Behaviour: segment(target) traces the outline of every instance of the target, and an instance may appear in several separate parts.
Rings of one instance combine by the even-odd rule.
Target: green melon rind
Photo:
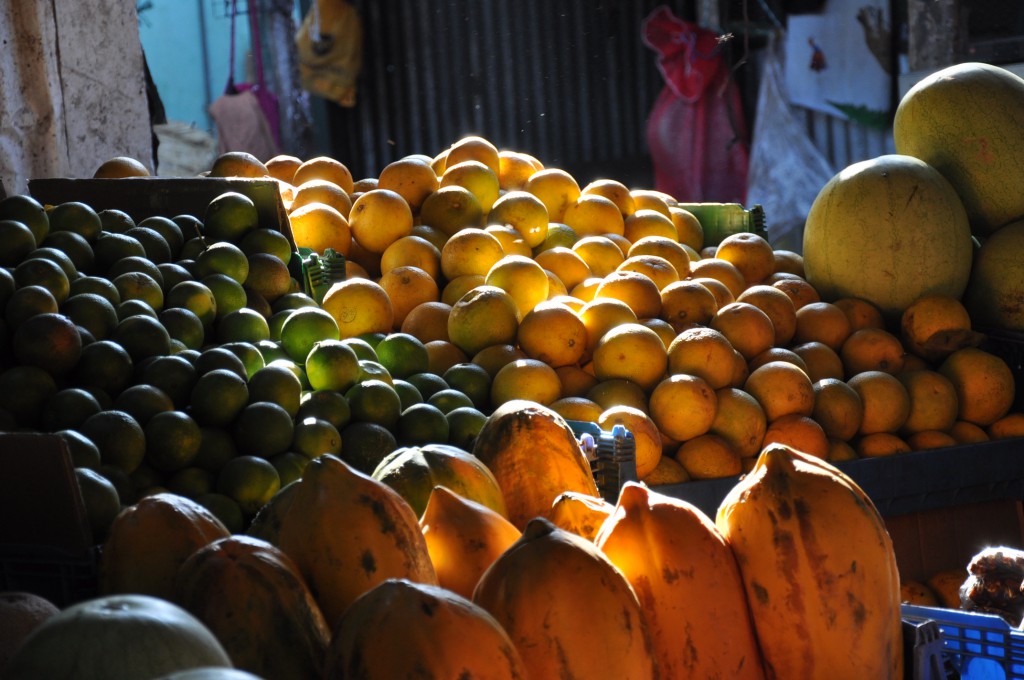
[[[960,299],[970,276],[972,253],[971,233],[965,209],[950,183],[937,171],[919,159],[894,153],[852,164],[827,181],[812,204],[805,226],[803,245],[805,276],[825,302],[845,297],[859,297],[874,303],[888,319],[897,319],[914,300],[925,294],[944,294]]]
[[[938,71],[920,81],[905,94],[896,111],[893,126],[895,152],[920,158],[933,166],[953,184],[961,198],[975,234],[984,236],[1017,219],[1024,217],[1024,113],[1024,79],[1003,68],[982,63],[962,63]]]
[[[1024,269],[1021,265],[1024,260],[1024,221],[1018,221],[1005,226],[983,242],[976,252],[970,280],[964,295],[964,303],[974,324],[980,327],[1024,332]]]

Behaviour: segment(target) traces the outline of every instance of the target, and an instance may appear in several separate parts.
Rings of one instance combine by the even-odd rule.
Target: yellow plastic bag
[[[333,101],[343,107],[354,107],[356,100],[357,79],[362,67],[362,24],[356,8],[345,0],[315,0],[311,5],[296,35],[296,43],[299,60],[300,82],[302,88],[315,95]]]

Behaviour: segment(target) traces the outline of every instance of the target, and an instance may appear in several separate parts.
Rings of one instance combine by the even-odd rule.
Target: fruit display
[[[127,197],[169,180],[142,176],[129,158],[103,163],[94,180],[125,187],[124,205],[97,209],[78,197],[45,204],[26,194],[0,199],[0,431],[50,432],[66,443],[100,559],[96,608],[113,607],[142,619],[159,603],[177,608],[166,615],[218,644],[159,641],[199,664],[266,677],[430,676],[531,677],[900,677],[905,673],[899,603],[935,595],[932,585],[900,578],[892,543],[872,500],[834,464],[1024,436],[1024,414],[1015,409],[1016,369],[987,342],[989,325],[1014,330],[1008,299],[1021,294],[1007,244],[987,252],[1024,214],[979,216],[988,198],[969,203],[961,183],[984,181],[971,169],[954,178],[939,161],[945,133],[912,145],[924,121],[909,100],[897,116],[897,152],[840,171],[822,190],[808,214],[803,253],[775,249],[761,232],[713,233],[675,197],[608,178],[584,182],[522,151],[500,149],[482,136],[465,136],[434,155],[414,154],[391,162],[375,177],[356,179],[338,159],[223,153],[206,174],[233,184],[194,213],[146,215]],[[604,499],[574,422],[629,433],[637,473],[613,500]],[[684,499],[688,482],[727,478],[735,484],[712,518]],[[56,642],[26,642],[9,663],[26,677],[48,672],[47,648]],[[268,222],[247,189],[270,184],[279,212]],[[131,656],[117,661],[143,674],[163,671]],[[911,98],[931,96],[925,84]]]

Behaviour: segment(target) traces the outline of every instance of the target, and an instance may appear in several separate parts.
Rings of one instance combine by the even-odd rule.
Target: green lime
[[[134,273],[143,273],[149,276],[161,286],[161,290],[165,289],[165,283],[160,266],[145,257],[132,255],[123,258],[114,263],[110,266],[105,274],[106,277],[112,280],[121,274]]]
[[[167,245],[170,252],[170,260],[177,257],[184,243],[184,234],[182,228],[173,220],[169,218],[161,216],[150,216],[138,222],[137,226],[148,228],[159,234]]]
[[[268,322],[269,334],[270,339],[280,342],[281,338],[281,331],[284,324],[288,317],[292,314],[294,310],[282,310],[277,312],[273,312]]]
[[[270,338],[270,330],[267,320],[261,314],[247,307],[243,307],[227,314],[216,322],[216,336],[219,343],[244,342],[252,343]]]
[[[384,458],[399,446],[394,435],[388,428],[376,423],[356,421],[350,423],[341,430],[342,446],[341,458],[355,469],[367,475],[371,474],[380,462]]]
[[[218,472],[226,462],[238,454],[231,432],[225,428],[213,426],[204,426],[200,427],[201,439],[199,450],[192,464],[212,472]]]
[[[339,430],[351,421],[351,409],[343,393],[332,390],[313,390],[302,395],[302,400],[295,417],[298,422],[310,417],[325,420]]]
[[[436,392],[426,399],[428,403],[440,409],[443,413],[447,413],[452,410],[461,407],[474,407],[474,402],[466,395],[457,389],[448,388]]]
[[[11,220],[21,222],[32,232],[36,243],[43,243],[50,231],[49,219],[45,209],[37,200],[26,194],[13,194],[0,201],[0,220]]]
[[[4,317],[12,331],[33,316],[44,313],[55,313],[59,311],[59,305],[56,299],[48,289],[37,285],[17,287],[11,294],[4,311]]]
[[[325,340],[339,340],[338,324],[330,313],[318,307],[304,307],[293,311],[285,320],[281,328],[281,343],[288,355],[296,362],[304,363],[309,353],[317,342]]]
[[[241,359],[245,367],[247,375],[250,379],[256,371],[265,366],[265,360],[259,350],[254,343],[250,342],[241,341],[239,342],[228,342],[221,347],[230,351]]]
[[[149,227],[140,225],[128,229],[123,233],[138,240],[143,247],[146,253],[146,257],[155,263],[162,263],[171,261],[172,257],[172,252],[170,246],[161,233]]]
[[[357,335],[356,337],[368,343],[372,348],[376,349],[377,345],[388,335],[382,332],[370,332]]]
[[[298,413],[302,396],[302,387],[301,380],[293,370],[284,364],[272,362],[259,369],[250,376],[248,386],[250,403],[263,401],[272,402],[282,407],[292,418]]]
[[[472,407],[459,407],[448,411],[445,415],[449,424],[449,443],[462,449],[471,452],[476,438],[487,420],[487,416],[482,412]]]
[[[97,398],[90,392],[81,388],[73,387],[67,387],[56,392],[44,403],[40,415],[40,426],[44,431],[51,432],[74,429],[80,426],[90,416],[101,411],[102,407]]]
[[[286,485],[301,478],[310,459],[303,454],[290,451],[285,452],[274,456],[269,459],[271,463],[277,471],[282,485]]]
[[[423,372],[407,377],[406,380],[418,389],[423,399],[428,399],[435,393],[442,390],[449,389],[449,385],[441,376],[427,372]]]
[[[126,234],[120,233],[103,231],[91,242],[94,256],[94,267],[100,274],[106,274],[111,266],[123,259],[132,256],[145,258],[146,254],[144,246],[135,238]]]
[[[293,310],[305,307],[319,307],[315,299],[301,292],[285,293],[272,303],[272,311],[275,313],[287,310]]]
[[[340,431],[329,421],[309,415],[296,421],[290,449],[305,456],[308,460],[324,454],[340,455],[342,446]]]
[[[358,357],[350,347],[339,340],[328,339],[314,343],[305,360],[305,369],[312,390],[332,390],[344,392],[354,385],[359,379],[362,373]]]
[[[288,450],[293,437],[294,425],[291,415],[281,406],[271,401],[258,401],[246,405],[235,418],[232,430],[237,449],[241,454],[268,458]]]
[[[214,345],[202,350],[194,363],[198,376],[202,375],[216,369],[225,369],[233,372],[244,380],[248,380],[248,374],[244,363],[238,355],[222,346]]]
[[[53,433],[64,440],[70,454],[73,467],[96,469],[101,465],[101,459],[99,449],[93,441],[84,435],[77,429],[63,429]]]
[[[236,372],[228,369],[214,369],[200,376],[191,392],[190,407],[191,415],[202,425],[211,425],[224,426],[232,422],[248,401],[248,388],[246,380]]]
[[[392,377],[405,378],[411,375],[428,371],[429,365],[429,354],[425,344],[412,334],[398,332],[389,334],[376,345],[375,349],[379,362],[388,370]]]
[[[100,451],[102,465],[111,465],[129,474],[143,462],[146,450],[145,434],[141,425],[129,414],[123,411],[111,409],[98,412],[85,420],[79,430],[96,444]]]
[[[246,255],[240,248],[232,243],[224,241],[211,244],[195,259],[195,276],[200,279],[213,274],[222,274],[230,277],[238,283],[243,284],[248,276],[249,268],[249,263]]]
[[[111,334],[110,339],[123,346],[135,362],[149,357],[166,355],[170,353],[170,336],[162,324],[155,318],[145,315],[133,315],[121,320]]]
[[[269,340],[265,340],[254,343],[256,347],[263,357],[265,364],[269,364],[274,361],[279,360],[288,360],[289,356],[281,345],[279,341]]]
[[[28,226],[18,221],[5,219],[0,221],[0,240],[5,246],[0,255],[0,266],[7,267],[12,267],[23,261],[26,256],[36,248],[36,239]]]
[[[546,237],[538,246],[533,249],[533,255],[535,256],[541,252],[557,247],[571,248],[577,241],[577,234],[572,228],[563,223],[550,222],[548,225]]]
[[[165,296],[175,285],[184,281],[194,280],[193,274],[183,266],[175,262],[160,263],[157,267],[163,280],[163,288],[165,292]]]
[[[195,215],[182,213],[171,218],[174,223],[181,229],[184,240],[187,241],[194,238],[198,238],[202,236],[203,226],[202,221]]]
[[[239,455],[226,462],[217,475],[216,490],[237,502],[244,516],[252,517],[279,490],[281,483],[280,477],[275,467],[268,460],[254,456]]]
[[[201,278],[200,280],[212,293],[216,301],[216,320],[221,319],[231,312],[242,308],[246,306],[247,299],[245,291],[242,285],[232,278],[224,274],[216,273]]]
[[[195,466],[189,466],[175,471],[167,477],[165,485],[169,491],[194,500],[201,496],[212,492],[216,481],[216,474]]]
[[[192,417],[182,411],[170,410],[153,415],[144,426],[146,441],[146,450],[145,461],[156,470],[163,472],[171,472],[191,466],[199,452],[202,438],[200,427]]]
[[[50,231],[72,231],[78,233],[91,242],[95,240],[102,230],[102,223],[96,211],[87,204],[77,201],[69,201],[54,206],[47,214]]]
[[[119,467],[115,465],[105,463],[100,465],[97,471],[113,484],[118,494],[122,506],[129,505],[136,502],[140,496],[136,490],[128,473]]]
[[[112,280],[120,295],[122,302],[135,299],[141,300],[147,303],[154,311],[159,312],[163,307],[165,302],[163,290],[160,283],[149,274],[142,272],[136,271],[117,274]]]
[[[143,383],[138,383],[127,387],[113,400],[113,408],[129,413],[141,425],[145,427],[152,418],[157,414],[174,410],[174,404],[170,396],[155,386]]]
[[[217,517],[232,534],[241,534],[245,529],[245,519],[238,503],[231,498],[221,493],[212,492],[203,494],[195,498],[196,502],[205,507]]]
[[[82,236],[73,232],[55,232],[48,235],[43,242],[44,246],[52,247],[65,253],[71,259],[80,275],[87,274],[93,271],[95,264],[95,257],[90,243]]]
[[[85,468],[75,469],[75,475],[84,505],[86,517],[91,531],[93,542],[102,543],[105,539],[115,518],[121,510],[121,504],[120,497],[113,483],[95,470]]]
[[[145,316],[154,320],[158,320],[157,312],[146,302],[140,299],[130,299],[122,302],[117,305],[117,310],[119,321],[126,319],[133,316]]]
[[[190,349],[200,349],[205,343],[205,331],[202,320],[191,310],[185,307],[171,307],[162,309],[158,314],[158,319],[167,331],[172,340],[177,340]]]
[[[461,392],[470,398],[477,409],[482,410],[488,409],[490,404],[491,376],[487,370],[478,364],[467,362],[453,365],[441,375],[449,386]]]
[[[164,305],[165,309],[181,307],[193,312],[200,320],[204,326],[211,326],[217,316],[217,302],[213,292],[208,286],[201,282],[193,280],[189,280],[176,284],[167,292]]]
[[[226,192],[213,199],[207,206],[202,220],[204,236],[210,241],[223,241],[240,242],[247,232],[258,227],[259,217],[257,209],[253,201],[243,194],[236,192]]]
[[[76,325],[87,330],[96,339],[104,339],[110,336],[119,321],[116,307],[104,297],[95,293],[80,293],[70,295],[61,306],[60,311],[73,321]]]
[[[195,365],[187,359],[181,356],[169,355],[154,358],[144,366],[140,379],[140,383],[155,386],[165,393],[171,400],[175,408],[180,410],[186,408],[189,402],[191,391],[198,377]]]
[[[41,286],[49,290],[60,305],[70,294],[70,280],[61,267],[53,261],[41,258],[25,259],[15,266],[13,272],[15,283],[18,288],[35,285]]]
[[[72,375],[76,385],[87,389],[100,391],[113,398],[129,385],[133,377],[134,363],[128,351],[118,343],[112,340],[98,340],[83,347],[81,355]]]
[[[136,225],[134,219],[127,213],[121,210],[111,208],[99,211],[98,214],[103,230],[110,232],[123,233]]]
[[[246,233],[238,244],[246,255],[264,253],[274,255],[287,265],[292,254],[292,247],[286,236],[279,231],[272,229],[256,228]]]
[[[406,380],[397,378],[393,380],[392,385],[398,393],[400,397],[403,411],[414,404],[422,403],[424,401],[422,395],[416,386]]]
[[[341,339],[341,341],[353,349],[360,360],[379,361],[375,350],[369,343],[362,339],[354,337]]]
[[[435,406],[428,403],[413,404],[402,412],[397,423],[396,438],[400,445],[407,446],[431,444],[448,443],[449,437],[449,424],[443,412]]]
[[[61,267],[70,282],[80,275],[72,259],[63,251],[53,247],[44,245],[36,248],[26,255],[24,259],[32,259],[36,258],[47,259]]]
[[[391,385],[379,379],[370,379],[359,383],[350,388],[345,394],[350,406],[353,419],[358,421],[371,422],[381,425],[391,430],[396,426],[401,412],[401,403],[399,395]]]
[[[209,244],[206,239],[200,236],[187,238],[183,244],[178,257],[179,262],[191,261],[193,267],[195,261],[202,252],[207,248]]]
[[[386,368],[378,362],[373,360],[359,360],[360,372],[359,381],[363,381],[373,379],[384,381],[390,385],[394,380]]]
[[[19,363],[37,366],[46,370],[55,376],[61,376],[70,372],[76,365],[80,359],[83,347],[81,334],[74,322],[66,316],[56,313],[44,313],[31,316],[15,329],[11,344],[14,357]]]
[[[115,306],[121,302],[120,295],[113,283],[108,279],[102,277],[86,275],[78,278],[71,282],[69,286],[69,296],[85,293],[93,293],[102,296]]]

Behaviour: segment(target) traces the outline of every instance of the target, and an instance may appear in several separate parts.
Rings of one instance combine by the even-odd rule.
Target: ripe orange
[[[448,239],[441,251],[441,270],[445,278],[450,282],[458,277],[471,274],[475,275],[486,276],[492,266],[506,255],[498,238],[482,229],[469,227],[463,229]]]
[[[762,448],[773,444],[783,444],[802,452],[824,459],[828,456],[830,449],[830,443],[821,425],[815,420],[810,417],[794,413],[777,418],[769,423],[763,440]]]
[[[596,376],[577,365],[568,365],[555,368],[562,385],[562,393],[563,397],[584,397],[598,382]]]
[[[864,406],[859,393],[844,381],[836,378],[826,378],[813,383],[814,405],[812,416],[820,425],[829,438],[845,441],[852,440],[859,431],[863,416]]]
[[[659,317],[661,309],[661,293],[656,283],[649,277],[637,271],[617,270],[606,275],[598,285],[595,292],[595,298],[607,298],[616,299],[626,303],[632,310],[638,319]]]
[[[492,265],[485,276],[485,285],[492,286],[505,290],[515,301],[520,318],[541,302],[548,298],[549,280],[543,268],[531,258],[519,255],[506,255]]]
[[[788,273],[803,278],[804,276],[803,256],[799,253],[790,250],[775,248],[774,255],[775,264],[773,273]]]
[[[946,295],[932,294],[919,298],[903,311],[900,321],[900,335],[908,350],[932,362],[938,362],[957,349],[970,343],[971,337],[971,319],[966,309],[959,299]]]
[[[796,330],[796,309],[788,295],[773,286],[762,284],[754,284],[745,289],[736,299],[737,302],[745,302],[756,306],[768,316],[772,323],[774,331],[774,347],[784,347],[790,344]]]
[[[624,218],[624,230],[623,234],[632,244],[645,237],[654,236],[668,238],[674,241],[678,241],[678,235],[675,225],[670,217],[656,210],[643,208]]]
[[[437,280],[441,278],[440,257],[440,250],[422,236],[410,235],[400,238],[387,247],[381,256],[380,269],[382,275],[397,267],[406,266],[414,266],[428,273],[433,279]]]
[[[987,441],[991,438],[984,429],[977,425],[963,420],[957,420],[950,429],[949,432],[958,444],[967,444]]]
[[[879,370],[894,374],[898,373],[903,369],[905,352],[902,342],[897,336],[881,328],[868,327],[852,332],[843,343],[840,349],[840,356],[843,362],[845,375],[849,377],[867,370]]]
[[[736,476],[742,472],[742,464],[740,455],[727,440],[715,434],[706,433],[681,443],[675,452],[674,457],[683,467],[691,479],[713,479]]]
[[[487,139],[478,135],[467,135],[457,140],[450,145],[445,158],[447,168],[464,161],[477,161],[484,164],[496,174],[500,173],[500,156],[499,151],[495,145]]]
[[[596,377],[600,380],[619,378],[627,379],[641,386],[645,390],[650,390],[664,377],[668,364],[667,353],[660,337],[652,330],[637,323],[625,323],[610,329],[599,339],[593,351],[593,360]]]
[[[751,303],[737,301],[720,308],[710,322],[710,327],[719,331],[728,338],[733,347],[742,354],[745,359],[749,359],[773,346],[775,334],[771,319],[766,313]]]
[[[976,347],[967,347],[950,353],[939,366],[938,371],[951,381],[956,391],[959,406],[957,419],[967,421],[983,427],[987,427],[1006,414],[1012,407],[1015,395],[1015,383],[1012,371],[1001,357]]]
[[[401,195],[388,189],[376,189],[361,193],[353,203],[349,216],[349,222],[353,239],[362,247],[372,253],[381,254],[393,243],[402,237],[411,235],[413,226],[413,216],[409,205]]]
[[[514,299],[508,292],[495,286],[481,285],[468,292],[454,304],[448,318],[448,330],[450,341],[471,356],[489,346],[515,343],[518,330],[519,316],[518,308]]]
[[[387,294],[392,306],[393,314],[393,330],[399,330],[409,313],[418,306],[424,303],[439,301],[440,293],[436,281],[429,273],[415,266],[400,266],[383,273],[378,282]]]
[[[596,423],[604,410],[598,403],[581,396],[564,396],[549,404],[550,408],[567,420]]]
[[[581,194],[580,187],[574,178],[567,172],[558,168],[544,168],[532,174],[526,182],[524,189],[536,196],[544,203],[548,211],[549,220],[553,222],[564,222],[563,217],[568,206],[575,203]]]
[[[412,308],[404,318],[400,330],[413,336],[425,343],[436,340],[449,340],[447,325],[447,321],[452,308],[449,304],[439,301],[426,301]]]
[[[347,280],[333,284],[324,297],[321,307],[333,316],[338,324],[340,338],[347,338],[369,333],[387,333],[393,329],[394,311],[386,291],[377,283],[368,279],[347,279]]]
[[[796,366],[787,362],[777,361],[768,363],[751,371],[742,388],[756,398],[761,405],[769,422],[790,414],[810,416],[814,410],[815,398],[813,383],[806,373]]]
[[[889,432],[877,432],[870,434],[864,435],[856,439],[854,443],[854,448],[859,457],[866,458],[878,457],[910,452],[912,448],[904,439],[897,435]]]
[[[526,154],[502,148],[499,152],[499,184],[501,189],[506,191],[524,189],[527,181],[532,174],[544,168],[539,161]]]
[[[491,403],[494,408],[511,400],[523,399],[547,405],[553,402],[561,396],[561,384],[554,369],[542,361],[527,358],[515,360],[500,368],[494,376],[491,385]]]
[[[709,432],[717,411],[717,394],[702,378],[685,374],[675,374],[661,381],[650,394],[649,403],[649,412],[659,430],[673,439],[682,442]]]
[[[229,151],[221,154],[214,160],[209,173],[210,177],[247,177],[256,178],[269,176],[269,172],[264,164],[251,153],[240,151]]]
[[[318,156],[305,161],[295,170],[290,183],[297,187],[311,180],[328,180],[350,195],[355,191],[353,177],[346,165],[335,159],[325,156]]]
[[[767,418],[761,405],[753,396],[741,389],[733,387],[724,387],[716,390],[717,410],[709,432],[717,435],[728,441],[733,449],[743,458],[753,458],[760,452],[764,435],[767,428]]]
[[[448,164],[440,178],[440,188],[455,185],[465,188],[474,195],[481,209],[483,215],[487,215],[500,195],[500,184],[496,170],[477,160],[467,160],[452,164]]]
[[[513,225],[503,223],[499,224],[495,223],[485,227],[485,231],[493,235],[499,240],[506,255],[510,255],[514,254],[528,257],[532,257],[533,253],[532,248],[528,245],[520,232]]]
[[[555,368],[563,366],[578,364],[587,349],[587,330],[582,320],[570,307],[559,303],[542,302],[524,315],[518,327],[517,342],[520,348],[531,358],[538,359]]]
[[[597,420],[597,424],[603,431],[610,432],[616,424],[621,424],[634,436],[636,472],[639,479],[648,475],[657,465],[662,455],[662,449],[659,431],[653,420],[643,411],[633,407],[623,405],[613,407],[603,410]]]
[[[794,343],[804,343],[812,341],[822,342],[838,353],[842,345],[851,333],[851,323],[843,310],[834,304],[826,302],[812,302],[801,306],[797,310],[797,326],[793,339]]]
[[[632,189],[629,194],[633,197],[636,210],[647,209],[654,210],[670,218],[670,204],[675,204],[675,199],[666,193],[655,190],[647,189]]]
[[[97,179],[112,178],[143,177],[151,176],[148,168],[142,163],[136,159],[125,156],[118,156],[103,162],[96,170],[92,176]]]
[[[621,324],[638,322],[637,315],[626,303],[618,299],[601,297],[585,303],[578,313],[586,329],[587,351],[583,357],[589,358],[601,337],[611,329]]]
[[[610,200],[617,207],[623,218],[633,214],[635,210],[635,201],[627,186],[617,180],[606,178],[599,178],[585,185],[581,191],[582,195],[598,195]]]
[[[904,436],[906,442],[910,449],[914,451],[956,446],[956,440],[948,432],[933,430],[925,430]]]
[[[649,401],[646,393],[641,386],[634,382],[623,378],[614,378],[616,379],[600,380],[583,396],[601,405],[602,411],[619,405],[627,405],[649,414]]]
[[[718,280],[726,286],[734,299],[738,297],[748,285],[744,275],[738,267],[727,260],[715,258],[703,258],[691,264],[691,278],[710,278]]]
[[[590,269],[593,276],[602,278],[613,272],[624,261],[625,257],[621,249],[612,241],[603,235],[583,236],[573,244],[572,250],[580,256]]]
[[[720,242],[716,250],[715,258],[728,261],[737,267],[743,276],[748,286],[760,283],[773,273],[775,268],[775,258],[773,248],[765,238],[755,233],[749,232],[738,232],[727,236]]]
[[[793,301],[795,308],[798,310],[803,306],[809,303],[816,302],[820,302],[820,296],[813,286],[805,280],[801,278],[784,278],[772,282],[771,285],[785,292]]]
[[[880,371],[865,371],[849,378],[846,382],[860,394],[864,409],[864,413],[859,432],[862,436],[881,432],[888,433],[897,433],[904,424],[910,413],[910,396],[905,386],[893,375]]]
[[[556,246],[538,253],[534,258],[537,263],[546,270],[552,272],[562,283],[567,290],[571,290],[577,285],[592,276],[592,271],[582,257],[576,252],[567,247],[561,246]]]
[[[679,281],[679,274],[673,265],[665,258],[655,255],[630,255],[617,267],[617,271],[634,271],[645,275],[653,281],[661,292],[668,284]]]
[[[808,368],[806,363],[797,353],[790,349],[782,347],[771,347],[754,356],[747,362],[749,370],[753,370],[758,367],[770,361],[785,361],[794,364],[806,372],[808,372]]]
[[[661,290],[661,299],[662,303],[660,317],[670,323],[676,331],[680,332],[694,325],[708,325],[718,310],[718,303],[714,295],[707,286],[693,280],[682,280],[670,284]]]
[[[1024,413],[1018,412],[1011,412],[998,419],[988,426],[986,430],[989,437],[993,440],[1024,436]]]
[[[487,217],[488,224],[508,224],[514,227],[522,236],[531,249],[541,245],[546,237],[549,219],[548,211],[544,203],[533,194],[522,190],[512,190],[505,193],[495,200]]]
[[[701,326],[696,326],[681,331],[671,343],[667,350],[669,374],[681,373],[693,375],[703,378],[715,391],[732,383],[734,372],[734,348],[725,335],[715,329]]]
[[[388,189],[394,191],[404,198],[413,212],[417,212],[420,208],[427,196],[439,189],[439,178],[429,164],[417,159],[407,157],[391,162],[382,169],[378,178],[377,189]]]
[[[288,217],[296,247],[308,248],[323,255],[328,247],[335,251],[347,257],[351,249],[352,239],[350,224],[338,210],[324,203],[312,202],[293,210]]]
[[[529,357],[519,348],[512,344],[496,344],[483,348],[471,357],[471,361],[485,369],[492,378],[504,365],[518,359],[524,359]]]
[[[478,274],[467,274],[458,276],[446,283],[442,291],[441,301],[452,306],[464,295],[475,288],[484,284],[485,276]]]
[[[437,230],[445,236],[451,236],[466,227],[482,227],[484,210],[476,196],[465,187],[455,184],[441,187],[426,197],[420,208],[419,217],[422,224]]]
[[[833,303],[845,312],[850,322],[852,332],[865,328],[885,328],[885,322],[881,312],[875,304],[861,298],[851,297],[838,298]]]
[[[289,184],[293,184],[294,175],[296,170],[301,166],[302,160],[295,156],[287,154],[279,154],[267,160],[264,164],[267,169],[270,176],[281,181]]]
[[[704,233],[703,228],[698,218],[691,212],[677,206],[670,206],[670,213],[677,232],[679,242],[688,246],[694,250],[699,252],[704,246]]]
[[[688,277],[691,270],[692,261],[689,254],[683,246],[673,239],[662,236],[645,236],[637,240],[634,240],[626,254],[627,258],[642,255],[653,255],[663,258],[673,265],[680,280]]]
[[[804,362],[807,368],[807,375],[815,382],[827,378],[845,379],[845,373],[841,358],[837,352],[821,342],[812,341],[792,346],[792,351],[798,355]]]
[[[624,231],[624,218],[615,202],[601,195],[592,193],[582,193],[574,202],[568,205],[563,213],[561,221],[571,228],[579,238],[609,234],[623,235]]]

